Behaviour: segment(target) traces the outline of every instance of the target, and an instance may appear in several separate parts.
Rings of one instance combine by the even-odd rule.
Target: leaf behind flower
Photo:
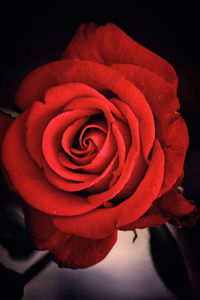
[[[192,299],[191,292],[190,281],[188,273],[183,256],[179,247],[176,241],[165,224],[154,228],[149,228],[150,236],[150,250],[153,263],[158,274],[166,287],[170,290],[182,300]]]
[[[5,209],[1,209],[0,212],[0,244],[5,248],[6,248],[10,256],[15,259],[23,259],[28,257],[33,253],[34,249],[29,237],[22,218],[19,215],[12,211]]]

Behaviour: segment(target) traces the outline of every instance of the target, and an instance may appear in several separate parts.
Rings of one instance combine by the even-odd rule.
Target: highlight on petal
[[[155,73],[166,80],[177,88],[177,76],[175,71],[171,65],[165,60],[159,56],[132,39],[116,25],[109,23],[104,26],[99,26],[93,23],[83,23],[77,30],[72,40],[67,47],[62,55],[62,59],[77,58],[84,60],[88,60],[108,65],[116,63],[129,64],[137,65],[145,68]]]
[[[113,234],[101,239],[85,238],[74,235],[70,235],[66,233],[59,231],[53,224],[51,220],[50,216],[40,212],[27,205],[24,207],[25,213],[25,220],[31,237],[36,248],[40,250],[49,250],[53,256],[54,260],[58,263],[60,267],[64,267],[76,269],[79,268],[86,268],[91,266],[101,261],[109,252],[114,245],[117,239],[117,230]]]

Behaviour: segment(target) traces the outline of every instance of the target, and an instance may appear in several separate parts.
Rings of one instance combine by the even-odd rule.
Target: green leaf
[[[182,254],[178,245],[176,241],[165,224],[154,228],[149,228],[150,234],[150,249],[153,262],[157,272],[160,277],[168,289],[170,289],[173,293],[179,297],[179,299],[186,300],[191,299],[191,290],[189,277],[185,263]]]
[[[12,211],[7,210],[5,209],[1,209],[0,214],[0,242],[2,246],[6,248],[10,256],[15,259],[23,259],[29,256],[33,253],[34,249],[27,232],[25,226],[23,219],[17,214]]]

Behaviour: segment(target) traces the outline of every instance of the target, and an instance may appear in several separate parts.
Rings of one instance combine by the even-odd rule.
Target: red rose
[[[177,84],[177,76],[171,65],[130,38],[115,25],[97,26],[91,23],[81,25],[71,42],[63,54],[62,59],[37,68],[24,79],[16,94],[16,106],[23,111],[8,129],[3,142],[2,155],[4,166],[15,189],[25,201],[25,218],[30,234],[37,249],[49,249],[57,262],[62,266],[74,268],[83,268],[93,265],[105,257],[116,241],[117,230],[130,230],[163,224],[169,220],[180,220],[183,216],[194,213],[195,207],[178,193],[177,188],[183,178],[183,166],[188,143],[188,135],[186,125],[178,111],[179,105],[176,92]]]

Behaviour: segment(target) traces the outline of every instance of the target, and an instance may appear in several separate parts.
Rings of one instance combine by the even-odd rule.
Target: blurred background
[[[50,2],[37,5],[34,1],[30,1],[25,4],[19,3],[15,4],[11,3],[1,4],[0,17],[1,64],[0,71],[0,98],[1,106],[7,107],[12,104],[14,92],[21,81],[30,71],[39,66],[59,58],[65,48],[82,22],[94,22],[100,25],[111,22],[117,25],[135,40],[167,60],[175,69],[179,78],[178,94],[181,104],[181,113],[187,124],[190,137],[190,142],[185,165],[184,192],[185,197],[194,200],[200,206],[199,180],[200,176],[200,149],[199,126],[200,104],[200,47],[199,43],[200,25],[198,8],[192,1],[179,4],[148,2],[124,1],[111,4],[99,2],[87,3]],[[59,269],[53,262],[24,288],[24,300],[33,300],[39,298],[51,300],[74,299],[134,299],[139,300],[158,299],[170,300],[177,299],[165,286],[155,271],[149,252],[149,230],[138,230],[138,239],[132,244],[133,232],[120,232],[118,242],[105,260],[88,270],[71,270]],[[200,246],[199,227],[193,228],[176,229],[169,227],[182,251],[188,270],[192,285],[194,299],[200,299],[200,260],[199,256]],[[9,257],[5,249],[0,247],[0,261],[10,268],[22,272],[43,254],[37,252],[25,261],[17,261]],[[16,207],[17,203],[12,197],[8,199],[2,196],[1,207]]]

